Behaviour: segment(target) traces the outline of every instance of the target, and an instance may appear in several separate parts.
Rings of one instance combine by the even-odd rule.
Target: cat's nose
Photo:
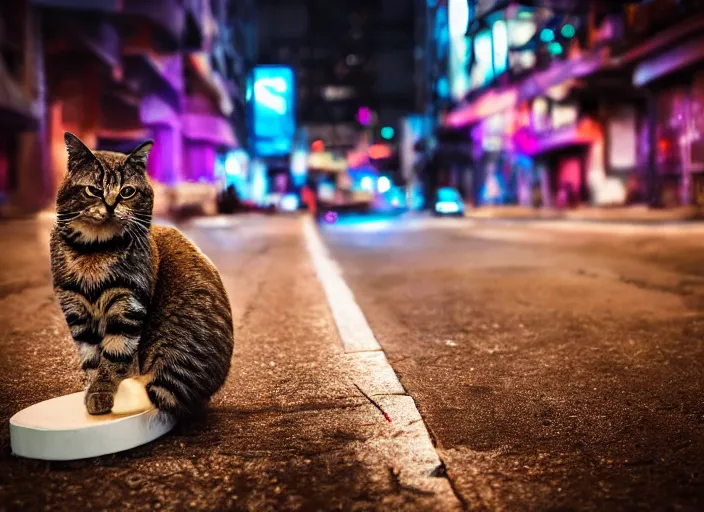
[[[100,205],[102,206],[97,206],[91,209],[90,214],[92,217],[98,220],[104,220],[110,215],[105,205]]]

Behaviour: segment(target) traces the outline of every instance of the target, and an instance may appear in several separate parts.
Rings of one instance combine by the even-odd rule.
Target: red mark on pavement
[[[388,422],[392,422],[392,420],[390,416],[383,410],[381,406],[368,395],[355,383],[354,384],[355,386],[364,397],[376,408],[380,411],[383,416]]]

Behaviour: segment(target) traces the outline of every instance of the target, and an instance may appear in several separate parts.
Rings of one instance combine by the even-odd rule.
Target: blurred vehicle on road
[[[450,187],[444,187],[437,190],[435,203],[433,211],[434,215],[439,216],[463,216],[465,208],[464,201],[461,195],[457,189]]]

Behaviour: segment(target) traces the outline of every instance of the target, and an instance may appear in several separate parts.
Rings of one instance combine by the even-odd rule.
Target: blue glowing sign
[[[252,87],[253,105],[253,131],[257,153],[261,155],[285,154],[290,152],[295,132],[295,97],[294,76],[291,68],[282,66],[258,66],[253,71]]]

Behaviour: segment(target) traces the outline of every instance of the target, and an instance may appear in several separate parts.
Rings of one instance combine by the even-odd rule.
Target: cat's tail
[[[200,415],[214,393],[218,391],[227,378],[230,364],[230,353],[225,352],[226,357],[213,357],[209,354],[198,353],[194,354],[173,350],[167,351],[167,347],[160,347],[151,361],[145,372],[149,379],[145,386],[148,398],[156,408],[169,414],[178,420],[188,417]]]
[[[204,395],[199,391],[199,387],[192,382],[184,382],[184,376],[175,376],[171,372],[163,371],[154,377],[146,386],[147,395],[154,406],[160,411],[169,417],[178,420],[193,416],[200,412],[209,399],[209,395]]]

